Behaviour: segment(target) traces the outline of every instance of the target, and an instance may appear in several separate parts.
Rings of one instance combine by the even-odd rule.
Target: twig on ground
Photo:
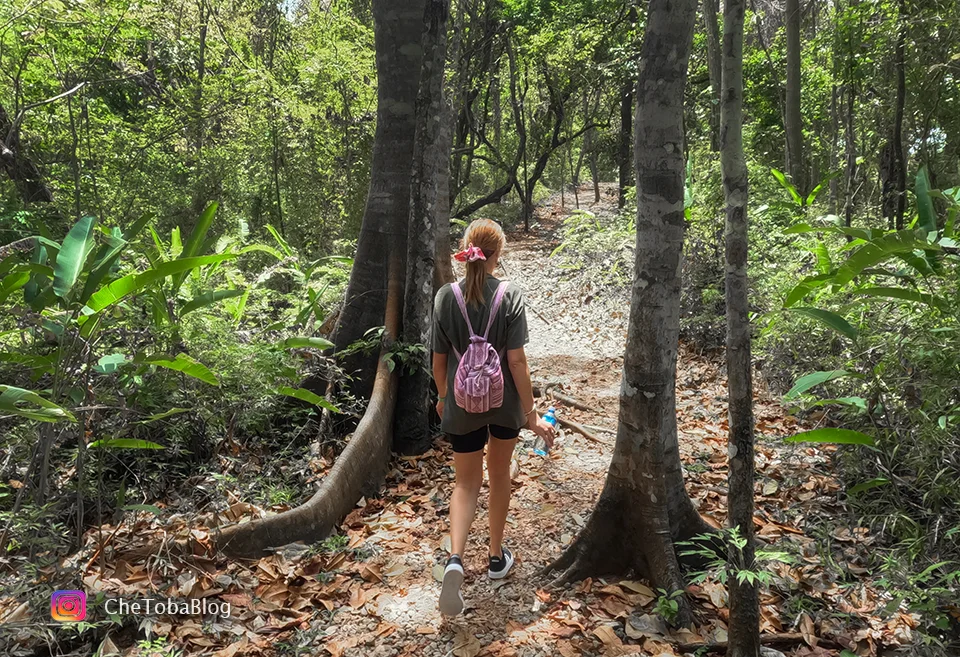
[[[711,643],[699,642],[681,644],[674,644],[675,650],[682,653],[695,652],[700,651],[700,653],[721,652],[725,652],[729,646],[727,641]],[[769,645],[792,644],[803,643],[805,640],[801,633],[780,633],[778,634],[761,634],[760,639],[761,645]],[[841,647],[839,644],[826,638],[818,637],[818,644],[826,647],[837,648]]]
[[[609,446],[608,442],[599,438],[589,431],[586,428],[579,424],[561,417],[557,418],[561,425],[569,428],[580,434],[586,438],[594,442],[602,445]]]

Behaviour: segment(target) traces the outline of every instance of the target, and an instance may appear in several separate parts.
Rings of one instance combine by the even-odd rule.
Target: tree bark
[[[721,115],[720,122],[721,166],[726,206],[726,267],[725,286],[727,329],[726,349],[729,426],[728,450],[729,504],[728,521],[747,542],[742,551],[731,543],[729,547],[729,590],[730,612],[728,657],[758,657],[760,648],[759,633],[759,603],[757,585],[737,580],[736,570],[753,568],[755,555],[753,522],[754,504],[754,454],[751,339],[749,315],[747,264],[748,258],[748,221],[747,217],[748,177],[742,137],[743,71],[743,35],[745,0],[724,0]]]
[[[333,340],[339,351],[360,340],[368,330],[382,324],[385,309],[388,274],[387,255],[395,250],[406,251],[406,229],[409,216],[411,169],[416,128],[416,103],[422,56],[421,41],[423,30],[424,0],[396,3],[385,0],[374,0],[373,7],[378,83],[377,125],[371,162],[371,179],[354,263],[344,302]],[[369,396],[377,363],[375,358],[358,354],[344,359],[344,367],[349,372],[356,372],[353,391],[356,396]]]
[[[633,89],[635,81],[631,79],[625,82],[621,90],[620,124],[618,161],[619,169],[618,179],[619,183],[618,205],[619,209],[625,208],[627,191],[631,185],[632,179],[631,173],[633,168],[632,164],[631,149],[633,134],[632,120],[633,116],[633,102],[634,98]]]
[[[895,64],[897,80],[897,88],[895,114],[892,144],[894,168],[895,193],[894,214],[894,223],[897,230],[903,230],[906,198],[906,167],[902,134],[906,88],[905,75],[905,34],[907,27],[906,5],[904,0],[900,0],[899,5],[898,36],[895,57]]]
[[[15,186],[24,204],[29,205],[33,203],[52,203],[54,199],[52,192],[45,182],[39,169],[33,161],[25,154],[19,138],[19,127],[14,127],[11,119],[2,104],[0,106],[0,164]]]
[[[651,0],[640,59],[635,142],[638,199],[635,271],[620,401],[619,425],[614,453],[603,491],[585,530],[550,569],[563,571],[560,580],[569,581],[590,575],[617,574],[633,571],[669,592],[682,590],[684,586],[673,542],[710,531],[685,492],[678,448],[675,393],[679,324],[680,269],[684,236],[684,137],[682,125],[683,96],[697,0]],[[681,597],[680,624],[691,620],[687,601]]]
[[[403,342],[407,345],[429,345],[433,303],[433,286],[437,252],[437,229],[441,219],[438,180],[442,166],[448,161],[447,153],[442,151],[444,110],[443,87],[447,44],[446,29],[449,12],[449,0],[427,0],[424,21],[422,69],[416,106],[417,124],[414,150],[408,235],[407,270],[403,317]],[[432,410],[430,369],[427,361],[430,352],[428,347],[416,361],[404,364],[401,374],[403,381],[399,394],[394,447],[400,454],[416,454],[425,452],[431,445],[430,420]]]
[[[719,131],[720,127],[720,113],[721,63],[720,39],[717,12],[717,0],[702,0],[702,11],[705,29],[708,70],[711,88],[709,120],[710,118],[710,129],[711,149],[716,152],[720,149]]]
[[[799,0],[786,0],[786,97],[784,121],[786,134],[787,168],[795,186],[802,196],[807,192],[804,167],[801,104],[801,70],[800,13]]]

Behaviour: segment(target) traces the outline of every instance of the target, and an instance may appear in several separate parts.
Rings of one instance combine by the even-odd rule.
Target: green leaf
[[[851,495],[855,495],[862,492],[891,483],[889,479],[881,477],[878,477],[856,485],[848,489],[847,493]]]
[[[195,378],[211,385],[218,386],[219,382],[215,375],[203,364],[184,353],[180,353],[174,358],[164,355],[146,357],[143,361],[149,364],[180,372],[188,376]]]
[[[112,271],[118,260],[122,251],[129,244],[123,239],[114,239],[112,243],[102,246],[88,276],[78,302],[85,304],[92,294],[96,291],[107,274]]]
[[[244,254],[252,252],[261,252],[269,254],[278,260],[283,260],[285,256],[278,250],[266,245],[256,244],[244,247],[239,250],[239,254]]]
[[[830,273],[832,269],[832,263],[828,248],[827,247],[823,240],[817,240],[817,244],[814,250],[814,252],[817,258],[817,268],[821,275],[826,275]]]
[[[774,168],[771,168],[771,173],[778,181],[789,193],[796,205],[803,207],[803,199],[793,184],[787,180],[785,175],[780,171]]]
[[[158,516],[162,515],[162,510],[158,507],[154,505],[144,504],[133,504],[131,505],[125,505],[121,507],[122,510],[129,511],[137,511],[148,512]]]
[[[52,276],[52,268],[49,275],[43,274],[36,272],[32,275],[24,290],[24,298],[27,303],[33,303],[39,296],[41,287],[47,283]],[[35,265],[46,265],[48,261],[48,253],[40,241],[39,237],[33,254],[31,258],[31,263]]]
[[[14,292],[24,287],[30,281],[31,275],[29,271],[19,271],[6,275],[0,283],[0,303],[2,303]]]
[[[301,400],[328,410],[335,413],[340,413],[338,408],[325,399],[303,388],[294,388],[285,386],[278,389],[278,393]]]
[[[785,442],[809,442],[843,444],[854,444],[871,446],[875,445],[872,437],[857,431],[847,429],[835,428],[822,428],[804,432],[785,438]]]
[[[244,290],[219,290],[215,291],[209,291],[196,296],[184,305],[180,312],[181,316],[200,308],[208,306],[223,300],[240,296],[244,294]]]
[[[830,371],[818,371],[801,377],[796,381],[794,385],[784,396],[784,400],[790,400],[798,396],[814,387],[833,380],[853,375],[852,373],[844,370],[834,370]]]
[[[44,422],[77,421],[71,413],[54,403],[42,397],[36,392],[12,386],[0,384],[0,413],[10,413],[17,416]],[[25,408],[21,404],[31,404],[34,406]]]
[[[198,256],[207,233],[211,226],[218,207],[218,202],[211,202],[199,217],[193,230],[178,259],[183,260],[191,259]],[[185,279],[187,274],[187,270],[183,270],[183,272],[174,277],[173,283],[174,297]]]
[[[940,297],[936,297],[930,294],[922,293],[912,289],[896,287],[870,287],[856,290],[856,293],[862,295],[870,297],[878,297],[902,300],[925,304],[929,306],[943,309],[949,306],[947,300]]]
[[[287,257],[293,257],[294,252],[286,241],[272,225],[267,224],[266,227]]]
[[[91,315],[117,303],[125,297],[153,283],[175,274],[199,267],[235,258],[233,254],[195,257],[160,263],[154,267],[138,274],[131,274],[112,282],[91,296],[83,310],[85,315]]]
[[[331,341],[318,337],[290,337],[281,342],[279,346],[286,349],[293,348],[308,348],[327,349],[336,346]]]
[[[789,292],[784,302],[784,307],[788,308],[799,302],[813,291],[825,285],[832,278],[832,274],[821,274],[814,276],[806,277]]]
[[[97,365],[94,367],[95,371],[104,374],[110,374],[118,370],[120,366],[127,362],[126,355],[119,353],[107,355],[100,358]]]
[[[926,233],[937,232],[937,221],[932,197],[930,193],[931,189],[929,177],[926,165],[920,167],[917,174],[915,184],[915,193],[917,201],[918,219],[918,228]]]
[[[66,299],[69,293],[76,282],[81,272],[94,243],[94,236],[95,218],[91,216],[84,216],[71,229],[64,240],[54,266],[54,292],[62,299]]]
[[[799,234],[813,232],[818,232],[825,229],[822,227],[815,227],[808,223],[802,222],[793,225],[783,231],[785,235]]]
[[[866,268],[871,267],[897,253],[911,253],[916,250],[936,251],[941,250],[939,246],[920,239],[915,231],[903,230],[886,234],[859,247],[838,269],[833,283],[838,286],[842,286],[850,282]]]
[[[805,206],[811,206],[815,201],[820,192],[824,189],[826,180],[818,184],[808,195],[805,200]]]
[[[856,396],[851,397],[844,397],[832,399],[820,399],[810,405],[815,407],[818,406],[841,405],[853,407],[863,411],[867,411],[867,403],[866,399]]]
[[[112,438],[94,441],[87,446],[90,448],[127,449],[144,449],[159,450],[166,449],[165,446],[147,440],[118,438]]]
[[[852,340],[856,340],[859,332],[841,316],[833,312],[815,308],[805,307],[795,307],[788,310],[811,317]]]
[[[153,213],[148,212],[144,214],[124,230],[122,234],[123,240],[128,242],[134,239],[154,217]]]
[[[172,416],[191,411],[193,409],[185,408],[173,408],[161,413],[152,415],[145,419],[140,421],[139,424],[148,424]]]

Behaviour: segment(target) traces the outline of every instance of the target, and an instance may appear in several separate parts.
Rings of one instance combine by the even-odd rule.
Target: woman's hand
[[[555,427],[541,418],[538,413],[533,412],[527,416],[528,422],[526,427],[532,431],[538,436],[542,438],[549,448],[553,449],[555,436]]]
[[[436,405],[436,411],[441,420],[443,419],[445,400],[444,398],[440,398]]]

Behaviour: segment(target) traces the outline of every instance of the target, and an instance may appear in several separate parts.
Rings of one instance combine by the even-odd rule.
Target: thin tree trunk
[[[450,155],[453,139],[453,124],[455,117],[454,107],[448,100],[444,107],[441,125],[442,132],[436,156],[443,159],[438,162],[437,184],[438,190],[436,231],[436,265],[434,279],[434,294],[445,284],[454,281],[454,273],[452,265],[450,229],[451,209],[450,188],[451,176]]]
[[[371,163],[371,179],[353,269],[333,340],[338,351],[358,342],[369,329],[383,324],[388,276],[388,254],[398,249],[405,254],[407,221],[409,216],[411,168],[416,127],[416,103],[422,56],[420,45],[423,31],[424,0],[416,0],[398,5],[388,0],[373,0],[378,78],[377,124]],[[375,358],[360,354],[343,359],[347,372],[358,372],[353,388],[354,395],[365,397],[370,393],[377,364]],[[318,385],[320,390],[317,394],[324,394],[324,385]]]
[[[747,265],[748,257],[748,176],[742,141],[743,68],[743,35],[745,0],[724,0],[724,19],[720,134],[721,144],[721,166],[726,204],[726,269],[725,285],[727,330],[726,349],[729,425],[728,451],[729,469],[728,521],[747,542],[742,551],[731,543],[729,558],[731,571],[728,575],[730,610],[728,657],[759,657],[759,604],[757,586],[747,581],[741,582],[736,575],[738,569],[753,569],[755,557],[753,520],[754,506],[754,454],[751,337],[749,314]]]
[[[591,575],[620,574],[633,571],[669,592],[684,590],[684,586],[673,542],[709,531],[685,492],[677,438],[675,386],[679,328],[680,267],[685,229],[683,206],[685,169],[682,118],[683,96],[697,0],[651,0],[641,55],[635,138],[638,200],[635,272],[621,392],[617,441],[604,489],[583,533],[549,569],[564,571],[559,580],[569,581]],[[683,625],[691,620],[689,605],[681,596],[678,620]]]
[[[436,260],[437,226],[440,220],[438,179],[442,165],[447,162],[447,154],[441,151],[444,143],[442,125],[444,112],[443,85],[447,46],[447,21],[449,13],[449,0],[427,0],[424,18],[425,29],[422,42],[423,58],[416,109],[417,123],[414,152],[408,234],[407,270],[402,335],[405,344],[429,345],[433,303],[433,284]],[[432,442],[429,428],[431,413],[431,378],[427,361],[430,352],[428,347],[417,362],[407,364],[401,374],[404,385],[400,386],[394,443],[396,451],[403,454],[417,454],[425,452]]]
[[[856,176],[855,104],[855,86],[851,78],[845,87],[846,114],[845,119],[846,164],[845,169],[845,196],[844,213],[846,226],[851,227],[854,210],[854,203]]]
[[[632,181],[632,148],[633,128],[632,124],[633,112],[633,88],[636,82],[632,79],[625,82],[621,90],[619,148],[618,159],[619,171],[618,180],[619,184],[618,207],[622,209],[626,204],[626,195]]]
[[[787,169],[793,179],[793,183],[802,196],[806,191],[806,184],[804,168],[801,104],[801,70],[800,11],[799,0],[786,0],[786,84],[785,129],[786,133]]]
[[[904,110],[906,90],[905,71],[905,35],[907,28],[906,4],[904,0],[899,0],[898,36],[895,57],[895,63],[897,82],[896,104],[892,147],[893,151],[894,173],[896,200],[894,211],[896,229],[901,231],[904,227],[904,218],[906,198],[906,167],[902,132],[903,128]]]
[[[710,105],[710,131],[711,149],[718,152],[720,148],[719,134],[720,116],[721,55],[717,8],[717,0],[702,0],[702,11],[705,28],[708,69],[711,88]]]
[[[839,165],[839,159],[838,148],[840,127],[839,108],[839,90],[838,85],[834,84],[831,91],[831,136],[830,159],[829,208],[830,214],[836,214],[838,205],[839,193],[839,189],[837,172]]]
[[[52,192],[45,182],[37,165],[24,153],[20,140],[19,129],[13,130],[12,121],[6,112],[4,106],[0,103],[0,164],[17,189],[24,204],[28,206],[33,203],[52,203],[54,199]]]

